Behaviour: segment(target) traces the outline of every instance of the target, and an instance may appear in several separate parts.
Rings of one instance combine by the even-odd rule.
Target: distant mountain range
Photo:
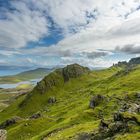
[[[23,66],[10,66],[0,65],[0,70],[15,70],[17,69],[22,70],[20,69],[26,70],[24,69],[28,70],[32,68],[29,67]]]
[[[5,76],[1,76],[0,79],[0,84],[13,83],[15,83],[23,81],[27,81],[33,79],[37,79],[42,78],[46,75],[52,71],[53,71],[53,68],[38,68],[36,69],[27,71],[19,73],[20,74]]]

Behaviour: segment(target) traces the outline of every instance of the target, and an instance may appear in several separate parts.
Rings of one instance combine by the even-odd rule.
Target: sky
[[[74,63],[78,63],[85,66],[92,67],[108,67],[117,62],[125,60],[127,61],[131,58],[140,56],[140,0],[97,0],[34,0],[0,0],[0,66],[32,67],[52,67],[61,66]]]

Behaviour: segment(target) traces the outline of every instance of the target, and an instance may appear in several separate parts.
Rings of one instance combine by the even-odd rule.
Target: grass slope
[[[10,106],[2,112],[0,114],[0,123],[11,117],[15,116],[19,116],[24,119],[22,119],[17,123],[11,126],[6,128],[8,132],[8,140],[39,140],[43,138],[47,140],[74,140],[78,134],[86,132],[90,133],[98,130],[98,126],[101,118],[100,112],[105,119],[112,119],[112,114],[120,108],[122,104],[120,103],[126,102],[126,96],[129,96],[131,102],[135,102],[135,93],[140,91],[140,67],[137,67],[128,73],[125,73],[124,68],[115,66],[105,70],[95,71],[84,74],[77,78],[72,78],[67,82],[63,84],[61,77],[57,77],[60,83],[44,93],[39,92],[35,88],[28,96],[24,95],[19,98]],[[126,139],[131,140],[138,140],[140,136],[140,126],[132,125],[130,133],[121,134],[117,134],[115,137],[116,140]],[[93,109],[89,109],[89,102],[92,96],[98,94],[103,95],[109,98],[111,100],[103,102]],[[37,112],[41,112],[42,117],[35,119],[28,119],[32,114]],[[57,100],[57,102],[53,104],[49,104],[47,100],[51,97],[55,97]],[[124,112],[128,115],[133,115],[140,120],[140,114],[132,114],[128,112]],[[52,72],[52,76],[56,77]]]

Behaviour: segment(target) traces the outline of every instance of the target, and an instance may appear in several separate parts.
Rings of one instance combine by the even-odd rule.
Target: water
[[[31,79],[33,80],[25,81],[21,82],[12,84],[0,84],[0,88],[6,89],[15,88],[20,85],[25,84],[29,84],[34,85],[38,84],[36,83],[42,80],[40,79]]]

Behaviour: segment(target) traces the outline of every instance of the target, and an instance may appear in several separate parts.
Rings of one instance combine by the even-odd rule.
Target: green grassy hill
[[[13,83],[15,83],[23,81],[27,81],[33,79],[37,79],[42,78],[53,70],[53,69],[42,68],[38,68],[38,69],[27,71],[20,73],[16,75],[8,76],[4,76],[0,77],[0,84]]]
[[[8,134],[7,140],[53,140],[113,140],[111,139],[120,140],[140,140],[140,72],[140,68],[139,64],[120,63],[104,70],[92,71],[91,72],[88,68],[80,66],[76,64],[70,65],[62,69],[58,69],[53,72],[45,77],[28,95],[23,95],[17,98],[17,100],[10,106],[0,113],[0,127],[7,130]]]

